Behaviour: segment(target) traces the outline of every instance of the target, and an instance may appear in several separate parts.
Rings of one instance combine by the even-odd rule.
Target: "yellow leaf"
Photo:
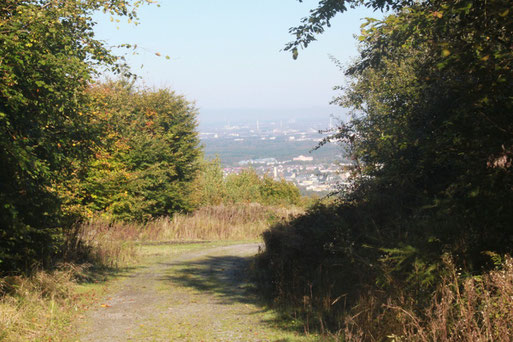
[[[447,57],[451,54],[450,50],[446,49],[443,49],[442,51],[442,55],[443,57]]]
[[[501,15],[499,16],[504,17],[508,15],[510,10],[508,9],[507,9],[503,12],[499,14]]]

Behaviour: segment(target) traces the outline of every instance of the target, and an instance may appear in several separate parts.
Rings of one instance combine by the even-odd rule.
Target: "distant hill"
[[[228,124],[255,124],[258,119],[261,122],[283,121],[284,123],[291,122],[300,122],[310,125],[314,125],[316,129],[324,129],[328,128],[331,116],[345,120],[347,117],[347,110],[343,108],[335,106],[325,106],[323,107],[297,108],[275,109],[232,108],[216,109],[200,108],[199,121],[199,130],[214,127],[221,127]]]

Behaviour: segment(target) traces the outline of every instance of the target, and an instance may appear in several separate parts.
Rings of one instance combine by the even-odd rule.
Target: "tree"
[[[82,194],[81,198],[74,200],[85,205],[91,215],[98,211],[113,220],[133,220],[144,221],[154,217],[169,216],[178,211],[188,211],[193,208],[192,183],[196,178],[201,154],[196,128],[196,118],[197,112],[193,104],[182,97],[167,89],[156,90],[138,89],[125,80],[97,85],[91,88],[90,92],[96,102],[94,115],[104,129],[102,133],[103,140],[96,152],[96,157],[92,162],[77,192]]]
[[[396,201],[403,217],[429,218],[432,227],[417,226],[428,239],[436,239],[442,248],[457,249],[467,262],[478,261],[482,251],[511,252],[513,233],[511,226],[513,219],[513,122],[510,117],[513,110],[513,53],[510,48],[513,42],[509,33],[513,27],[510,1],[494,0],[485,2],[460,0],[448,3],[441,1],[426,1],[403,9],[383,20],[370,22],[361,32],[362,50],[360,60],[347,70],[346,74],[354,80],[336,102],[355,109],[353,119],[341,128],[337,136],[351,145],[353,156],[360,161],[365,177],[360,179],[357,189],[351,196],[363,198],[370,196],[391,198],[389,204]]]
[[[294,41],[288,43],[285,48],[286,51],[291,51],[295,60],[298,56],[300,48],[307,48],[309,44],[316,40],[316,35],[322,34],[325,30],[325,27],[330,27],[331,20],[338,14],[345,12],[349,9],[362,4],[368,7],[374,8],[376,10],[385,10],[398,9],[412,4],[414,0],[320,0],[317,8],[311,10],[309,16],[301,19],[301,25],[289,29],[289,32],[295,37]],[[304,0],[298,0],[300,3]]]
[[[223,171],[220,159],[217,157],[211,160],[202,160],[200,168],[201,170],[195,182],[195,187],[192,195],[195,197],[195,202],[197,206],[221,205],[226,199],[227,195]]]
[[[5,0],[0,3],[0,161],[2,165],[0,173],[0,270],[13,270],[30,267],[35,259],[42,263],[56,253],[59,245],[60,228],[65,224],[60,195],[54,186],[63,182],[74,171],[73,162],[85,159],[90,150],[92,135],[88,127],[87,95],[83,92],[96,71],[103,65],[119,72],[122,63],[99,41],[94,39],[92,13],[100,9],[118,15],[134,18],[135,12],[127,0],[78,0],[62,1],[40,0]]]
[[[360,60],[345,71],[354,80],[351,86],[342,89],[346,93],[334,101],[338,104],[355,109],[353,119],[332,138],[344,140],[361,170],[355,191],[350,196],[364,198],[372,195],[376,198],[397,200],[403,216],[409,215],[451,217],[455,222],[450,230],[443,224],[439,227],[448,243],[456,236],[465,240],[465,247],[478,252],[486,248],[503,250],[510,247],[505,241],[511,241],[512,201],[513,127],[511,117],[512,110],[513,58],[511,47],[513,43],[508,33],[513,29],[513,15],[510,1],[502,0],[483,1],[471,0],[444,1],[440,0],[409,1],[393,0],[370,0],[362,1],[324,0],[302,21],[302,25],[290,30],[297,38],[286,46],[297,57],[297,48],[306,47],[328,26],[335,15],[360,4],[377,9],[395,10],[395,14],[389,15],[383,20],[369,19],[362,27]]]

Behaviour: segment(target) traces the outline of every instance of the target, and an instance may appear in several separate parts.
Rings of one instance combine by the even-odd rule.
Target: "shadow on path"
[[[219,300],[219,304],[231,304],[238,303],[263,305],[263,301],[256,295],[255,285],[248,281],[249,275],[249,268],[254,257],[228,256],[208,256],[203,259],[185,262],[165,264],[171,267],[169,274],[163,276],[161,280],[171,282],[177,285],[192,288],[200,292],[213,295]]]
[[[120,278],[118,279],[132,278],[137,276],[137,272],[145,268],[146,267],[140,266],[131,266],[127,267],[122,267],[118,268],[110,267],[94,267],[86,268],[78,277],[78,284],[102,283],[107,281],[111,279]]]
[[[191,288],[203,294],[211,295],[215,298],[216,304],[224,305],[245,304],[254,306],[257,310],[252,311],[250,315],[261,315],[261,322],[266,325],[280,330],[300,334],[305,330],[303,326],[289,317],[281,316],[269,308],[265,300],[258,295],[256,285],[250,281],[250,269],[254,256],[245,257],[229,255],[230,256],[207,256],[203,259],[170,263],[164,263],[171,270],[159,280],[166,282],[170,282],[174,285]],[[288,341],[288,339],[280,339],[274,341]],[[272,312],[275,314],[265,315]]]

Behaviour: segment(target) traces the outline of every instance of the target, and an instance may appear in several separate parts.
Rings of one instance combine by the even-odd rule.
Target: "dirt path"
[[[247,281],[247,271],[252,257],[258,252],[259,244],[254,243],[215,247],[206,246],[198,250],[184,252],[177,255],[156,258],[148,265],[116,284],[111,292],[100,305],[89,313],[81,324],[80,341],[87,341],[301,341],[314,339],[301,337],[294,331],[287,331],[276,318],[275,313],[258,304],[258,298],[251,292],[251,286]]]

